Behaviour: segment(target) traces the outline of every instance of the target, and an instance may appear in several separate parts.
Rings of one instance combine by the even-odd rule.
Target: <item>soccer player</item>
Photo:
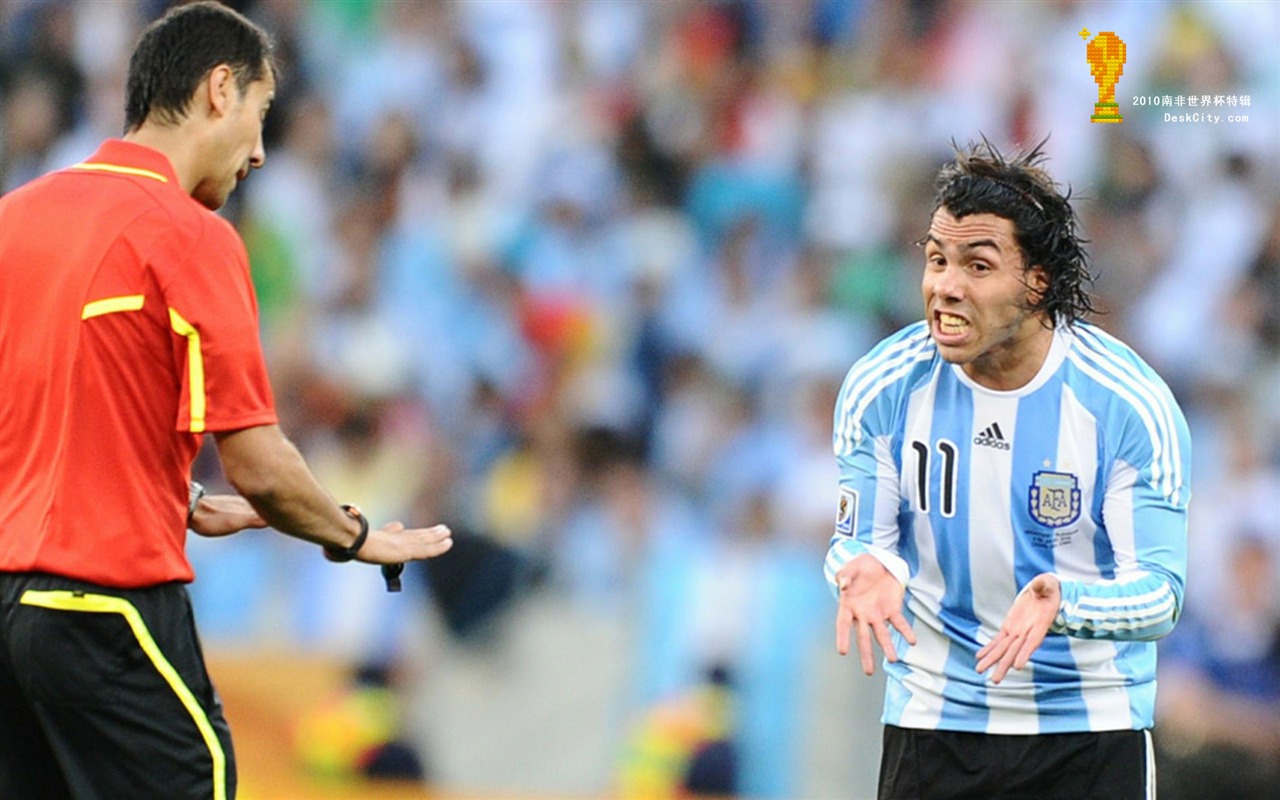
[[[1041,148],[1007,159],[986,141],[957,154],[939,173],[930,228],[922,240],[924,319],[885,339],[852,367],[837,398],[833,442],[841,473],[837,517],[824,572],[838,598],[835,645],[842,655],[855,645],[865,674],[873,673],[873,638],[883,652],[887,681],[879,797],[889,798],[1141,798],[1155,796],[1150,731],[1153,724],[1156,645],[1178,620],[1184,588],[1190,445],[1186,423],[1167,386],[1129,347],[1080,318],[1092,310],[1086,259],[1071,206],[1044,169]]]
[[[256,309],[245,248],[232,226],[212,213],[265,157],[261,128],[276,85],[271,43],[262,30],[222,4],[202,2],[177,7],[145,30],[129,63],[125,137],[107,141],[85,163],[42,177],[0,199],[0,664],[0,798],[19,800],[62,798],[232,798],[237,784],[227,724],[203,662],[185,586],[194,577],[184,552],[186,529],[217,536],[265,524],[323,546],[331,560],[393,564],[442,554],[453,542],[445,526],[408,529],[396,522],[374,529],[354,506],[341,506],[316,482],[298,452],[280,431],[259,343]],[[213,433],[225,474],[239,494],[208,498],[189,490],[190,466],[205,433]]]

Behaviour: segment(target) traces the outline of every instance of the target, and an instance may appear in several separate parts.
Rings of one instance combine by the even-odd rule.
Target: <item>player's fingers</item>
[[[1002,628],[996,635],[977,651],[976,656],[980,665],[986,657],[1006,638],[1007,634]]]
[[[838,653],[843,656],[848,654],[850,643],[850,634],[853,623],[853,612],[842,603],[838,609],[836,617],[836,645]]]
[[[906,639],[908,643],[914,646],[917,642],[913,631],[909,623],[901,612],[896,612],[888,618],[889,623]]]
[[[999,660],[1004,654],[1010,642],[1007,632],[1003,630],[978,652],[978,660],[975,668],[977,672],[983,673]]]
[[[866,620],[857,620],[857,645],[864,674],[871,676],[874,672],[874,666],[870,625]]]
[[[992,679],[993,683],[998,684],[1003,680],[1013,665],[1018,649],[1020,637],[1012,637],[1010,642],[1003,655],[995,665],[992,675]]]
[[[1044,633],[1033,633],[1027,637],[1018,651],[1014,663],[1014,668],[1020,670],[1024,668],[1034,653],[1043,641],[1044,637]]]
[[[405,525],[399,521],[391,521],[382,526],[382,529],[390,533],[396,533],[406,530]]]
[[[877,622],[872,624],[872,630],[879,645],[888,660],[892,663],[896,663],[898,659],[888,628],[883,622]]]
[[[981,675],[987,673],[998,660],[999,653],[990,651],[975,663],[975,671]]]

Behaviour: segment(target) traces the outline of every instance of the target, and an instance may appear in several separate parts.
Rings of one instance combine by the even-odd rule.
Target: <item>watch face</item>
[[[190,523],[192,517],[193,517],[200,499],[205,495],[206,491],[201,483],[194,481],[190,481],[189,488],[188,523]]]

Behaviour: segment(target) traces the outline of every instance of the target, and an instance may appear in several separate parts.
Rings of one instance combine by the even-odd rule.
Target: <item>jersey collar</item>
[[[1026,384],[1016,389],[1008,390],[997,390],[981,385],[968,376],[959,364],[948,365],[958,380],[975,391],[994,396],[1019,397],[1030,395],[1049,381],[1065,360],[1074,336],[1069,326],[1060,325],[1055,328],[1049,351],[1036,375]]]
[[[175,172],[167,157],[159,151],[143,145],[118,139],[109,139],[104,142],[93,155],[84,161],[72,166],[71,169],[130,175],[172,185],[176,187],[180,186]]]

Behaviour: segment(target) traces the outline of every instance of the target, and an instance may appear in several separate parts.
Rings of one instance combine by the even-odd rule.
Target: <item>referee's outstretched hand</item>
[[[871,676],[874,672],[873,635],[889,662],[896,662],[898,657],[889,632],[890,624],[913,646],[916,642],[914,634],[903,613],[904,586],[875,557],[864,554],[848,561],[836,574],[837,585],[840,589],[836,623],[836,648],[841,655],[848,655],[851,635],[856,627],[856,644],[864,673]]]
[[[1059,611],[1061,600],[1060,581],[1052,573],[1042,573],[1031,580],[1017,596],[997,635],[977,652],[976,671],[980,674],[995,666],[991,677],[992,683],[999,684],[1011,668],[1020,670],[1024,668],[1034,652],[1042,643]]]
[[[371,530],[367,539],[356,555],[356,560],[372,564],[395,564],[435,557],[448,551],[453,543],[451,530],[445,525],[409,529],[397,521]]]

